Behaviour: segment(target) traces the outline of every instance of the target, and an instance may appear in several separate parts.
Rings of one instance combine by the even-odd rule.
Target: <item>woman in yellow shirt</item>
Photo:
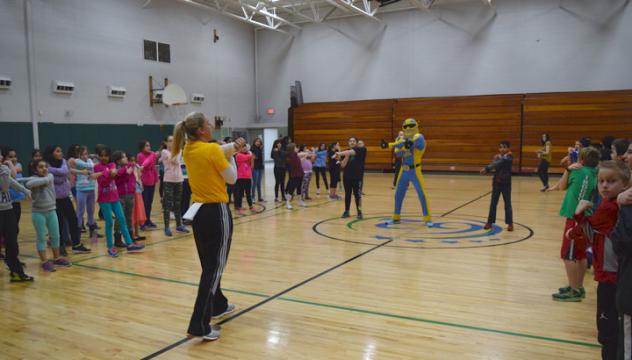
[[[549,134],[545,132],[542,136],[541,142],[543,147],[542,149],[537,151],[537,154],[540,161],[538,168],[538,175],[543,183],[543,187],[541,190],[543,193],[549,189],[549,178],[548,171],[550,164],[552,160],[552,147]]]
[[[236,180],[236,169],[228,160],[245,145],[245,139],[238,139],[227,146],[220,147],[217,143],[208,143],[212,138],[212,128],[204,114],[195,111],[176,124],[174,131],[173,157],[177,157],[180,151],[187,166],[190,187],[192,194],[192,202],[202,204],[193,217],[192,226],[202,270],[197,297],[188,330],[188,337],[202,336],[204,340],[216,340],[219,336],[219,327],[210,326],[211,318],[221,317],[235,310],[235,305],[229,304],[222,292],[220,282],[226,263],[232,238],[233,226],[231,213],[228,207],[228,195],[226,191],[226,184],[234,184]]]

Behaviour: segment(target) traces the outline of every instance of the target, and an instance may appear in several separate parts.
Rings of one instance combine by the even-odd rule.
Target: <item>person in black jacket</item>
[[[275,183],[274,187],[275,197],[275,202],[281,201],[278,196],[280,190],[283,202],[287,201],[286,200],[285,195],[285,184],[286,164],[287,156],[286,151],[281,149],[283,145],[281,140],[275,140],[271,152],[271,157],[274,161],[274,169]]]
[[[510,149],[510,145],[509,141],[504,140],[499,143],[499,154],[495,155],[493,162],[479,171],[483,174],[494,171],[492,187],[492,195],[488,219],[484,229],[491,229],[496,220],[496,210],[501,193],[505,206],[505,221],[508,231],[513,231],[513,214],[511,202],[511,183],[512,165],[513,157]]]
[[[618,257],[618,265],[616,299],[616,305],[619,316],[620,325],[619,330],[618,355],[617,359],[622,360],[628,360],[632,359],[632,204],[630,204],[630,198],[631,190],[629,189],[618,196],[618,203],[620,207],[617,224],[610,236],[613,245],[613,249]],[[632,163],[631,158],[627,163]]]

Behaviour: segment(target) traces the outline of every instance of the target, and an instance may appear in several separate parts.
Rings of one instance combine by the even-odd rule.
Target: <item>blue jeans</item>
[[[263,169],[253,169],[252,172],[252,182],[251,193],[252,199],[255,199],[255,192],[258,192],[258,198],[256,199],[262,199],[263,197],[262,196],[261,185],[263,173]]]
[[[84,224],[83,219],[84,214],[87,210],[87,226],[95,225],[94,213],[95,207],[95,194],[94,190],[89,190],[87,191],[77,191],[76,199],[77,203],[77,218],[79,226],[83,227]]]

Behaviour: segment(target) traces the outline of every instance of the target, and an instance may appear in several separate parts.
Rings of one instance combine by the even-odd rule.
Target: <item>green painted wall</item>
[[[18,157],[25,166],[30,158],[31,152],[33,149],[32,123],[4,122],[0,122],[0,145],[5,146],[9,146],[15,148],[18,153]]]
[[[71,124],[49,123],[38,123],[41,150],[48,145],[60,145],[65,152],[70,145],[75,143],[86,145],[91,153],[94,152],[94,145],[101,143],[106,144],[113,150],[122,150],[128,153],[136,154],[138,150],[138,143],[144,139],[150,140],[153,149],[157,149],[162,139],[173,132],[173,125],[146,125],[142,126],[122,124]],[[0,122],[0,145],[11,146],[17,150],[20,161],[26,165],[30,159],[33,148],[32,124],[21,122]],[[227,136],[233,136],[232,131],[238,131],[247,132],[247,129],[232,129],[225,128],[214,131],[214,138],[221,139]],[[287,134],[287,129],[279,129],[280,134]]]
[[[99,143],[107,144],[112,150],[121,150],[135,155],[138,151],[138,143],[146,138],[152,144],[152,148],[156,149],[163,138],[172,133],[174,127],[170,125],[161,126],[157,125],[147,125],[141,126],[121,124],[73,124],[39,123],[40,146],[42,150],[48,145],[60,145],[64,151],[72,144],[76,143],[86,145],[90,152],[94,152],[94,146]],[[19,158],[22,163],[28,162],[33,146],[32,127],[31,123],[18,123],[0,122],[0,144],[17,148]]]
[[[122,150],[129,154],[134,154],[138,153],[138,143],[143,140],[147,140],[152,144],[152,149],[156,150],[159,146],[162,139],[173,133],[173,126],[147,125],[143,126],[116,124],[73,124],[39,123],[40,142],[42,149],[51,144],[61,145],[64,151],[72,144],[76,143],[86,145],[90,153],[94,153],[94,146],[99,143],[108,145],[113,151],[118,150]]]

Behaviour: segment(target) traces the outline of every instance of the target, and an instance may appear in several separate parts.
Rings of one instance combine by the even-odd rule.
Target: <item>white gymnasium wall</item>
[[[497,16],[485,26],[492,13],[480,1],[470,0],[459,3],[439,0],[430,13],[415,10],[381,15],[385,26],[366,18],[358,17],[307,25],[293,37],[267,31],[257,31],[260,102],[262,121],[279,122],[286,121],[289,104],[289,86],[296,80],[301,80],[305,102],[390,98],[510,93],[623,89],[632,89],[632,5],[616,10],[625,0],[562,0],[565,9],[559,8],[560,0],[497,0]],[[277,109],[275,116],[266,115],[264,109],[270,107]]]
[[[201,111],[209,115],[218,114],[231,117],[231,127],[240,127],[253,122],[255,117],[254,62],[254,31],[250,25],[172,0],[153,0],[148,7],[142,9],[143,0],[30,0],[32,5],[35,78],[37,83],[35,96],[37,109],[42,112],[39,121],[66,123],[116,123],[147,124],[174,123],[171,113],[162,106],[150,108],[148,102],[148,76],[152,75],[161,82],[165,77],[183,87],[187,93],[204,93],[207,100],[201,105],[188,104],[187,111]],[[15,86],[8,92],[0,92],[0,121],[30,121],[28,105],[26,52],[22,0],[0,0],[0,75],[11,76]],[[143,38],[171,44],[171,63],[167,64],[143,59]],[[53,80],[72,81],[77,87],[72,96],[55,95],[51,90]],[[106,95],[106,85],[124,86],[128,92],[124,100],[109,99]],[[212,43],[212,28],[219,30],[220,42]]]

